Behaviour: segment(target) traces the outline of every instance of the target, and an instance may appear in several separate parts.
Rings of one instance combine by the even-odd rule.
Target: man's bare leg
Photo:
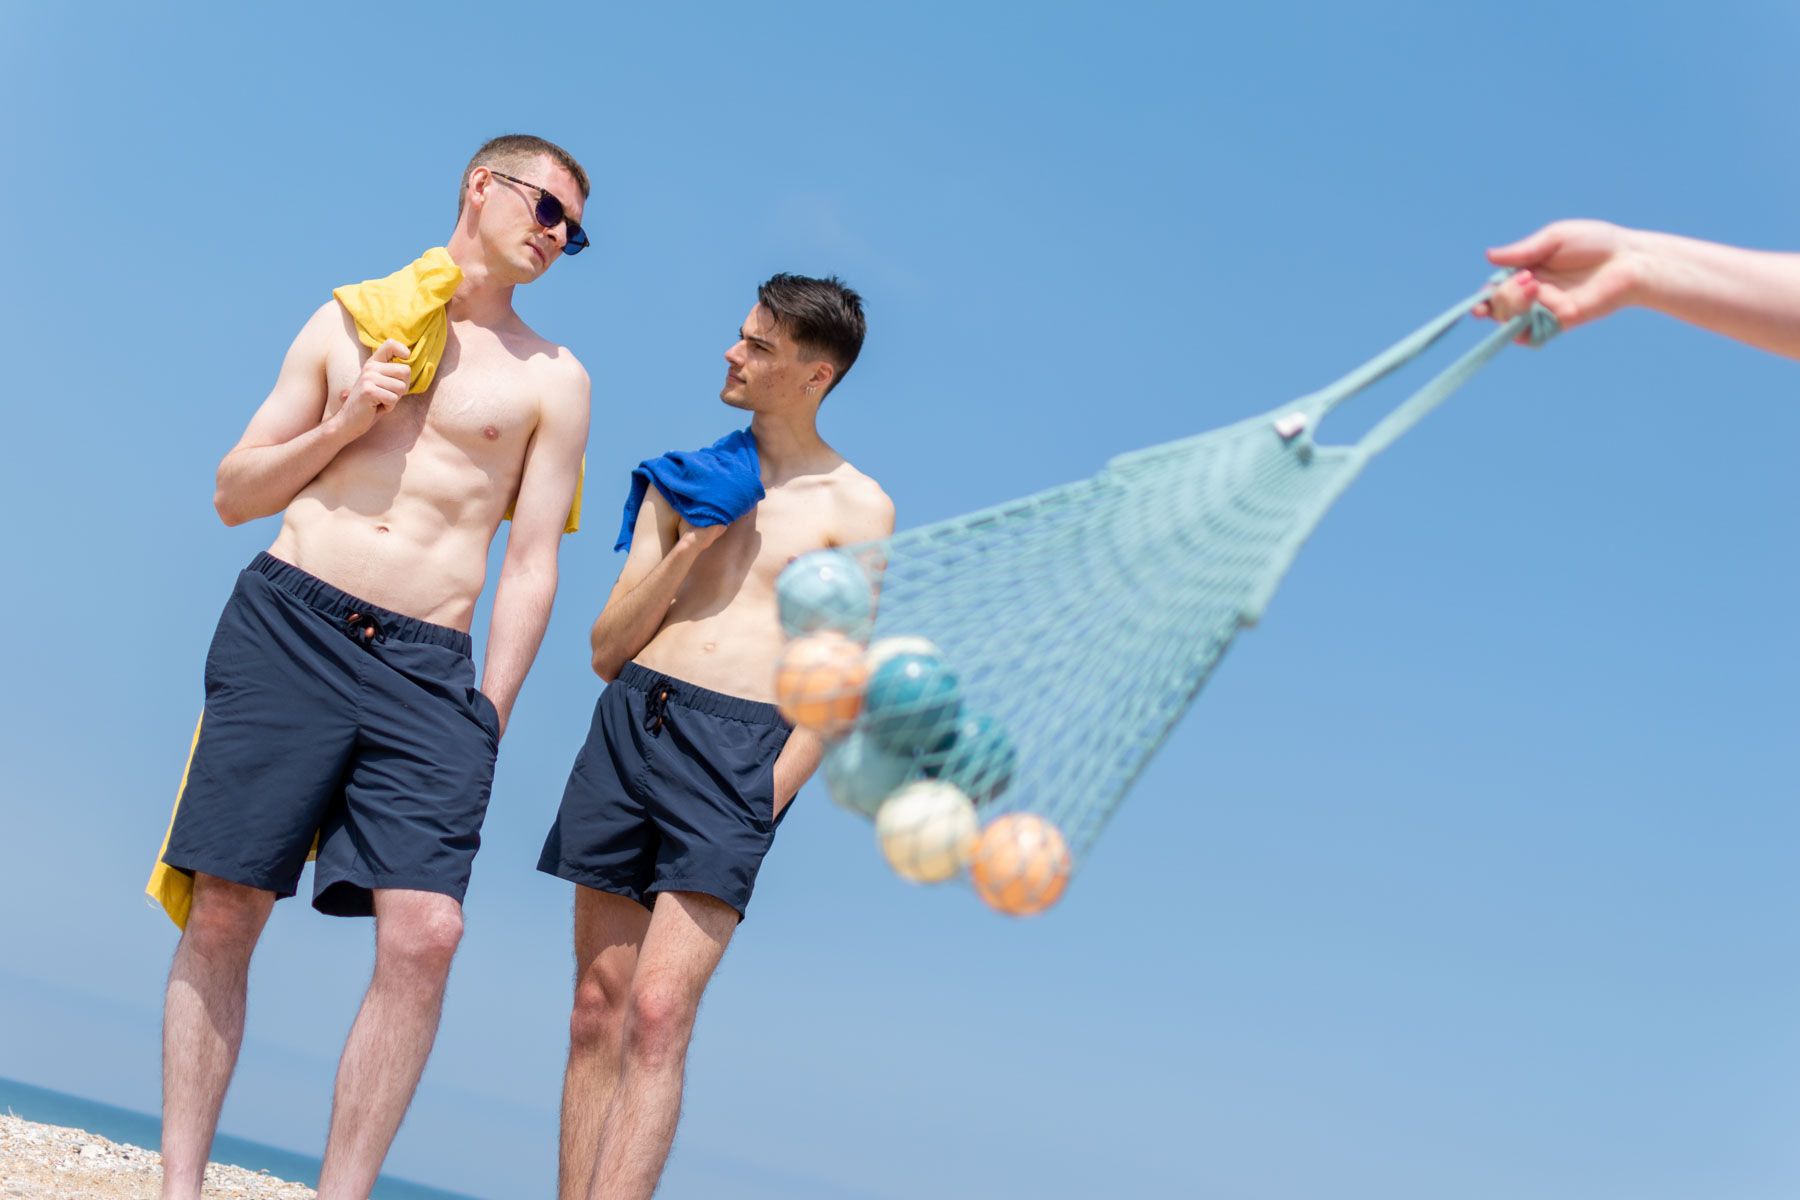
[[[320,1200],[366,1200],[411,1099],[435,1039],[448,972],[463,929],[461,905],[449,896],[415,890],[377,889],[374,894],[377,946],[374,974],[346,1044],[337,1075],[330,1126],[318,1193]]]
[[[593,1175],[604,1121],[622,1065],[623,1036],[629,1007],[630,985],[652,914],[644,906],[623,897],[576,885],[575,894],[574,939],[576,966],[575,991],[570,1024],[570,1047],[563,1092],[559,1165],[558,1200],[580,1200],[587,1195]]]
[[[650,1200],[670,1152],[680,1110],[686,1056],[700,999],[740,919],[736,911],[718,899],[694,893],[660,892],[631,982],[620,1075],[606,1117],[589,1200]]]
[[[274,894],[196,873],[191,912],[174,956],[166,990],[163,1047],[163,1197],[167,1200],[197,1200],[227,1087],[242,1043],[249,961],[274,903]]]

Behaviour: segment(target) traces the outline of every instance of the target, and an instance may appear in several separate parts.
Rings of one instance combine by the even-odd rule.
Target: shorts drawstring
[[[379,621],[374,616],[352,611],[344,620],[345,632],[360,644],[367,645],[375,641],[384,639],[384,634]]]
[[[658,684],[652,692],[646,707],[645,722],[645,730],[654,735],[658,735],[665,721],[667,705],[673,694],[673,690],[665,683]]]

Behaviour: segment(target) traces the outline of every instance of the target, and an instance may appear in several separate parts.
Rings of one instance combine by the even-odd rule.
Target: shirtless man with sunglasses
[[[218,470],[215,506],[227,525],[282,513],[274,543],[240,575],[206,659],[206,708],[162,862],[193,878],[192,902],[168,981],[164,1024],[163,1197],[196,1200],[243,1030],[248,962],[276,898],[292,894],[316,837],[315,907],[330,914],[375,916],[375,971],[340,1060],[318,1196],[365,1200],[411,1099],[434,1039],[500,736],[544,632],[556,588],[558,547],[576,490],[588,426],[589,380],[568,350],[533,333],[512,310],[512,293],[588,243],[579,223],[589,179],[568,153],[541,139],[516,134],[484,144],[464,172],[457,223],[446,248],[463,275],[448,306],[448,340],[431,386],[413,395],[406,347],[392,340],[369,353],[345,308],[333,299],[308,319],[287,354],[274,387]],[[478,686],[468,636],[494,535],[509,510],[514,521],[493,604],[483,672]]]

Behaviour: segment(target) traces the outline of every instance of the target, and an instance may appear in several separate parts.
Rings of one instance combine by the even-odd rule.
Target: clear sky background
[[[569,887],[531,869],[595,699],[585,633],[620,564],[609,544],[631,464],[724,433],[719,360],[767,274],[838,272],[866,295],[871,331],[862,361],[822,414],[826,436],[889,490],[907,527],[1088,475],[1113,454],[1236,420],[1318,387],[1481,282],[1483,249],[1558,216],[1591,215],[1766,247],[1800,246],[1792,55],[1800,19],[1785,5],[1056,5],[162,6],[0,5],[7,539],[0,602],[9,671],[0,730],[0,1075],[154,1110],[160,994],[175,931],[140,899],[200,704],[202,655],[236,571],[275,535],[272,520],[226,531],[209,508],[214,467],[267,390],[290,337],[334,285],[386,273],[449,234],[461,166],[485,137],[525,129],[566,144],[593,173],[592,248],[517,297],[526,320],[574,349],[595,380],[586,530],[566,541],[556,613],[506,739],[441,1038],[390,1170],[494,1198],[548,1194],[570,984]],[[1744,1200],[1800,1193],[1800,811],[1796,807],[1800,367],[1646,314],[1627,314],[1532,353],[1512,351],[1359,480],[1307,547],[1260,628],[1242,638],[1051,915],[1024,923],[989,914],[966,889],[916,890],[881,865],[868,826],[805,790],[702,1013],[667,1198],[1071,1197]],[[224,1124],[231,1132],[317,1153],[333,1068],[371,963],[370,925],[318,917],[301,900],[278,907],[254,966],[248,1040]],[[1346,437],[1425,376],[1417,369],[1345,414]]]

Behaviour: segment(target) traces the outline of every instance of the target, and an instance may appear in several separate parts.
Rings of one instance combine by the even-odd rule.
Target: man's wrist
[[[1664,311],[1676,301],[1675,263],[1680,253],[1679,238],[1652,230],[1624,229],[1617,257],[1624,279],[1622,306],[1635,306]]]
[[[318,427],[320,437],[328,444],[336,448],[340,448],[351,440],[344,408],[340,407],[337,411],[326,417]]]

